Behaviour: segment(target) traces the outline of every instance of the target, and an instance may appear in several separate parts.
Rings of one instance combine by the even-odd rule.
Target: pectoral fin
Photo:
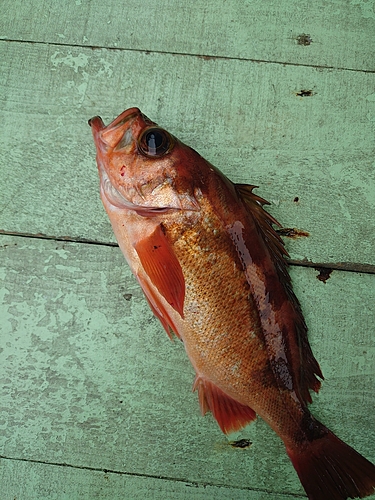
[[[158,225],[152,234],[133,245],[138,255],[145,272],[149,278],[151,282],[172,308],[178,312],[183,319],[183,311],[185,292],[185,283],[184,278],[180,264],[165,234],[161,225]],[[161,318],[169,317],[160,299],[147,283],[138,276],[139,280],[153,311],[165,327],[165,321]]]
[[[168,335],[171,340],[173,339],[171,332],[172,330],[178,338],[181,338],[179,334],[176,326],[154,290],[149,284],[146,280],[142,279],[138,274],[137,278],[145,295],[151,309],[155,316],[159,319],[161,323]]]

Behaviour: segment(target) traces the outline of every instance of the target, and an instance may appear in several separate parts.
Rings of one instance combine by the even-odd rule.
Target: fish
[[[96,157],[100,180],[100,195],[118,243],[153,312],[170,337],[174,335],[181,340],[196,374],[192,388],[197,392],[202,415],[211,412],[223,432],[227,434],[241,429],[259,416],[279,435],[309,499],[316,500],[362,498],[373,493],[375,486],[375,466],[334,434],[310,413],[308,406],[312,401],[311,391],[318,392],[324,376],[309,344],[306,325],[299,302],[293,291],[283,241],[274,228],[281,225],[265,208],[268,202],[253,191],[258,186],[233,183],[198,153],[151,120],[134,106],[126,110],[106,127],[98,115],[89,120],[96,148]]]

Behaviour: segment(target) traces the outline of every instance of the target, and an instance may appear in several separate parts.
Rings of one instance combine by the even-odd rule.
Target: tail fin
[[[287,449],[288,454],[296,470],[302,484],[310,500],[343,500],[349,498],[362,498],[375,493],[375,466],[365,458],[327,429],[327,434],[320,438],[312,441],[302,449]]]

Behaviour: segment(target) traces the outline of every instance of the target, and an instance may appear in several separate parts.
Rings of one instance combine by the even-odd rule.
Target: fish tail
[[[321,424],[321,430],[326,431],[322,437],[313,440],[298,448],[287,448],[287,452],[303,486],[310,500],[343,500],[349,498],[362,498],[375,493],[375,466],[369,461],[341,440]]]

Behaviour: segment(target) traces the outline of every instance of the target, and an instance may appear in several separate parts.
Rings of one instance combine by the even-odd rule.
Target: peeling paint
[[[51,57],[51,61],[53,66],[57,67],[60,65],[65,65],[73,69],[76,74],[80,68],[86,67],[89,62],[89,58],[86,54],[82,53],[75,56],[74,57],[70,51],[67,55],[62,55],[63,53],[57,50]]]
[[[52,251],[55,253],[61,258],[65,260],[69,258],[70,254],[71,253],[63,248],[56,248],[56,249]]]

